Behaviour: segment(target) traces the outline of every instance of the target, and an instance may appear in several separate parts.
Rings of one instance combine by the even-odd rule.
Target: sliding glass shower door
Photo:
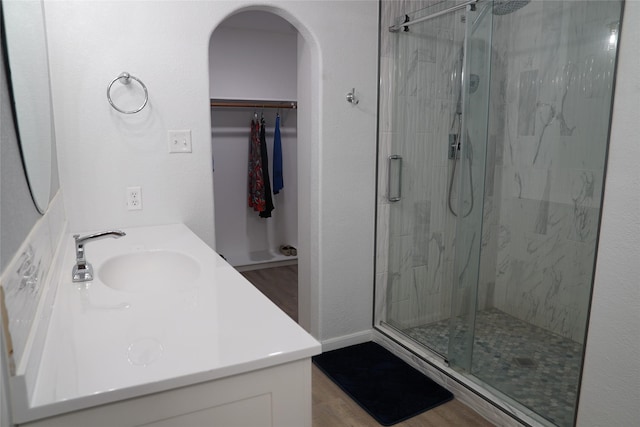
[[[490,26],[484,25],[482,29],[472,27],[479,13],[462,9],[457,13],[446,14],[414,26],[402,36],[394,39],[396,56],[388,75],[393,93],[393,112],[381,158],[381,176],[386,176],[386,182],[381,182],[378,236],[389,242],[386,248],[379,245],[379,280],[384,280],[384,323],[452,362],[469,368],[477,282],[482,219],[489,74],[489,64],[486,48],[490,43]],[[414,19],[434,10],[430,8],[415,14]],[[388,248],[388,259],[381,259],[380,252],[386,253]],[[438,4],[442,10],[451,4]],[[428,330],[421,327],[426,324],[433,325]]]
[[[465,26],[459,16],[445,15],[424,24],[417,24],[402,36],[393,39],[388,51],[396,53],[382,67],[389,84],[387,95],[391,114],[386,125],[379,163],[381,200],[378,209],[378,242],[381,237],[389,244],[378,251],[378,279],[383,281],[384,293],[377,299],[383,301],[384,323],[426,346],[446,359],[449,353],[449,320],[451,316],[454,251],[453,244],[457,219],[448,213],[448,201],[450,196],[457,206],[457,188],[454,184],[454,194],[447,194],[452,163],[447,159],[449,134],[458,126],[455,113],[460,95]],[[439,324],[427,337],[413,328],[425,324]]]
[[[439,356],[447,366],[506,403],[548,425],[569,426],[574,424],[595,259],[622,4],[618,1],[537,1],[519,0],[481,1],[459,8],[463,1],[436,2],[432,6],[410,13],[399,9],[405,2],[381,1],[381,71],[376,264],[376,327],[424,357]],[[398,32],[385,32],[393,24]]]

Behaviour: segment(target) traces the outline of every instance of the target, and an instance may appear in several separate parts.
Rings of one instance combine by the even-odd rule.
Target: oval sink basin
[[[200,274],[200,266],[198,262],[189,256],[181,253],[169,251],[145,251],[115,256],[104,262],[98,269],[98,278],[107,286],[117,290],[140,292],[164,292],[174,290],[183,290],[191,287]]]

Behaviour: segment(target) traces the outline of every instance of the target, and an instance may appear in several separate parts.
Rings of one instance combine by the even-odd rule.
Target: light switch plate
[[[192,153],[191,134],[191,130],[168,130],[168,135],[169,153]]]

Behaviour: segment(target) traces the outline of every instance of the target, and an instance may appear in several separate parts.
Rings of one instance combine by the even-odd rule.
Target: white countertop
[[[90,283],[72,283],[71,270],[75,262],[73,238],[69,236],[64,265],[68,267],[60,281],[33,397],[25,414],[14,414],[18,423],[196,383],[220,378],[310,357],[320,352],[320,344],[264,296],[183,224],[123,229],[128,235],[119,239],[106,239],[88,243],[85,248],[87,260],[93,264],[96,278]],[[200,273],[190,286],[175,290],[125,291],[112,289],[100,281],[100,267],[108,259],[117,254],[165,250],[183,253],[199,261]]]

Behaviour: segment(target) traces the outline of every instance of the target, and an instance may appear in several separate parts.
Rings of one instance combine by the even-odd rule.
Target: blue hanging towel
[[[273,193],[277,195],[283,187],[283,175],[282,152],[281,142],[280,125],[280,118],[279,113],[276,118],[274,135],[273,156]]]

